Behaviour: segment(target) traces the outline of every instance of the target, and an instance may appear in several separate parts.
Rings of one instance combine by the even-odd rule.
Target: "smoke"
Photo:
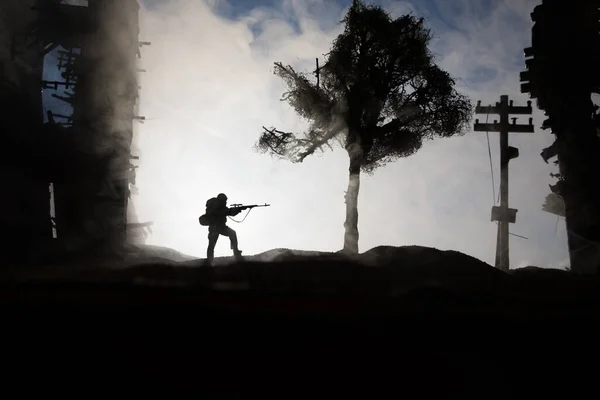
[[[544,267],[554,269],[566,270],[569,271],[570,269],[570,260],[571,259],[567,258],[566,259],[552,263]]]
[[[512,266],[511,265],[511,269],[518,269],[527,267],[534,266],[530,261],[526,260],[520,260],[516,265]]]
[[[264,124],[300,134],[308,127],[281,98],[286,89],[280,79],[273,75],[274,62],[280,61],[302,71],[314,69],[316,56],[322,58],[341,29],[337,24],[343,13],[341,6],[312,1],[310,5],[322,10],[330,22],[324,26],[307,12],[307,3],[287,0],[280,9],[257,7],[235,16],[220,2],[212,4],[204,1],[175,0],[142,9],[140,40],[153,43],[142,49],[141,67],[148,71],[141,75],[141,113],[148,119],[140,128],[138,144],[142,155],[138,177],[140,194],[135,201],[140,221],[155,221],[153,234],[148,243],[176,248],[188,254],[204,255],[205,236],[196,218],[203,213],[204,201],[220,192],[226,192],[233,202],[275,203],[269,210],[255,210],[243,224],[230,224],[237,230],[243,250],[254,253],[280,247],[298,246],[318,249],[330,247],[330,239],[343,223],[334,223],[315,233],[308,223],[297,220],[301,212],[311,212],[312,207],[325,207],[338,212],[343,221],[343,192],[347,183],[347,155],[342,153],[343,162],[338,163],[336,154],[308,159],[298,168],[285,161],[276,163],[269,157],[252,151]],[[271,234],[261,236],[261,232],[278,232],[283,221],[295,227],[274,241]],[[230,255],[229,245],[218,243],[215,256]],[[302,184],[306,177],[319,175],[323,178],[310,187]],[[332,189],[331,180],[336,182],[332,193],[318,205],[314,200]],[[305,244],[307,237],[322,244]],[[332,162],[339,166],[339,170],[328,167]]]
[[[137,9],[138,5],[136,0],[102,1],[96,8],[95,18],[99,21],[96,39],[86,56],[93,60],[94,75],[89,87],[93,88],[94,102],[89,113],[99,117],[95,128],[105,128],[98,131],[106,133],[105,140],[98,143],[96,149],[99,154],[104,155],[116,151],[119,157],[123,159],[128,158],[133,134],[133,121],[137,92],[137,72],[138,34],[139,30]],[[124,160],[118,162],[123,165]]]
[[[242,2],[168,0],[141,9],[141,40],[153,43],[142,49],[142,62],[140,110],[146,118],[136,141],[142,154],[138,176],[140,193],[135,206],[141,221],[155,221],[151,244],[176,248],[185,253],[204,257],[206,236],[197,221],[207,199],[223,191],[235,202],[272,203],[270,210],[253,211],[243,224],[233,224],[245,254],[262,252],[276,247],[333,250],[341,249],[345,214],[343,195],[348,185],[348,155],[343,148],[293,164],[251,152],[264,126],[299,134],[308,126],[280,99],[286,88],[273,73],[273,63],[279,61],[300,71],[314,71],[316,56],[321,60],[342,28],[338,23],[346,12],[337,2],[286,0],[273,7],[251,7]],[[486,134],[472,133],[460,138],[427,142],[417,154],[392,164],[361,180],[360,207],[360,248],[367,249],[384,243],[392,245],[416,244],[457,250],[494,264],[497,226],[489,221],[492,194]],[[419,2],[382,1],[382,5],[396,16],[409,10],[426,17],[436,36],[431,45],[441,67],[457,79],[460,91],[485,104],[497,102],[499,94],[508,94],[519,106],[528,99],[519,92],[518,72],[525,68],[521,50],[531,44],[529,13],[539,0],[491,2],[470,0]],[[547,192],[549,167],[538,157],[541,149],[548,146],[553,138],[538,129],[544,115],[535,111],[536,135],[511,135],[511,145],[519,148],[520,158],[511,161],[511,206],[520,209],[515,231],[530,238],[511,243],[511,260],[517,265],[527,264],[543,266],[565,257],[566,247],[556,243],[567,239],[561,229],[555,237],[556,218],[540,210]],[[495,177],[499,177],[497,137],[490,133]],[[226,239],[217,244],[216,256],[231,256]]]

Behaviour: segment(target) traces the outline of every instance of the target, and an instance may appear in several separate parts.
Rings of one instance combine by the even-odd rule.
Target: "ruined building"
[[[0,92],[4,125],[0,173],[4,187],[0,196],[0,225],[10,238],[1,243],[3,250],[16,254],[43,254],[55,252],[118,252],[126,241],[129,190],[134,168],[130,149],[137,117],[138,75],[137,61],[140,56],[139,27],[139,6],[137,0],[90,0],[71,5],[59,0],[1,0],[0,5],[0,82]],[[58,79],[47,80],[43,79],[44,57],[52,51],[59,53]],[[72,112],[64,115],[45,110],[42,103],[42,92],[52,92],[52,98],[68,107]]]
[[[532,22],[531,46],[525,49],[527,71],[521,72],[521,92],[528,93],[537,100],[537,105],[549,118],[542,123],[542,129],[550,129],[556,139],[553,145],[543,150],[541,155],[544,161],[557,156],[560,181],[549,189],[563,201],[571,265],[571,269],[578,274],[596,274],[600,272],[600,187],[596,184],[600,167],[600,146],[592,94],[600,92],[600,76],[597,71],[600,64],[600,33],[598,26],[600,20],[599,1],[566,2],[558,0],[542,0],[542,4],[536,6],[531,14]]]

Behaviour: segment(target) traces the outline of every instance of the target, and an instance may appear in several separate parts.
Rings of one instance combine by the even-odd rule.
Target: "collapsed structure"
[[[559,197],[564,205],[564,210],[555,210],[556,214],[565,216],[571,267],[573,271],[582,274],[595,274],[600,272],[600,189],[596,183],[599,166],[600,144],[596,126],[595,108],[591,97],[592,93],[600,93],[600,76],[597,72],[600,64],[600,33],[598,29],[600,0],[566,3],[559,0],[544,0],[532,11],[532,45],[524,50],[526,69],[520,75],[522,93],[529,93],[531,97],[537,99],[537,105],[549,117],[542,123],[542,129],[550,129],[556,138],[554,144],[543,150],[541,155],[545,162],[557,155],[560,174],[558,183],[550,187],[552,193]]]
[[[134,181],[135,168],[131,151],[135,120],[144,118],[137,116],[138,80],[137,58],[141,57],[139,37],[139,5],[137,0],[90,0],[74,5],[58,0],[2,0],[0,7],[1,15],[5,20],[0,26],[0,85],[4,126],[0,176],[4,184],[0,202],[0,224],[9,239],[1,243],[5,254],[44,254],[48,251],[114,252],[121,250],[127,241],[127,219],[130,186]],[[53,51],[58,54],[59,79],[43,80],[44,57]],[[52,92],[52,98],[64,104],[72,112],[65,114],[43,109],[42,92]],[[131,225],[142,229],[148,224],[136,224]]]

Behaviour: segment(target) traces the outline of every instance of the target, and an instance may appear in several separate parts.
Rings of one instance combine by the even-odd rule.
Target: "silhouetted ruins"
[[[600,43],[598,1],[582,1],[566,3],[558,0],[544,0],[530,13],[533,22],[531,47],[525,49],[527,71],[521,72],[521,92],[528,93],[537,100],[537,105],[549,118],[543,122],[542,129],[551,129],[556,138],[553,145],[543,150],[541,155],[545,162],[557,155],[560,174],[558,183],[549,189],[564,200],[571,268],[578,273],[597,273],[600,266],[600,190],[596,184],[600,145],[595,123],[595,109],[590,94],[600,92],[600,76],[597,70],[600,63]]]
[[[0,202],[2,211],[1,224],[7,240],[2,241],[3,251],[17,259],[23,259],[34,254],[95,251],[112,253],[121,250],[126,241],[129,187],[135,173],[130,147],[132,142],[135,120],[144,118],[137,115],[138,81],[137,59],[141,57],[139,37],[139,3],[135,0],[91,0],[72,5],[56,0],[3,0],[0,5],[3,22],[0,27],[0,92],[3,116],[1,177],[4,185]],[[69,115],[57,114],[43,108],[42,91],[53,91],[52,97],[73,110]],[[58,54],[59,80],[43,80],[44,57],[53,51]],[[55,204],[51,208],[51,194]]]

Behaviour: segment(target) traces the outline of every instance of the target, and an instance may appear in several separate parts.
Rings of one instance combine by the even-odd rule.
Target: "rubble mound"
[[[252,256],[246,257],[246,259],[251,261],[266,262],[277,262],[304,259],[308,257],[316,257],[321,258],[329,256],[335,254],[333,253],[316,251],[299,250],[295,250],[284,248],[277,248]]]
[[[159,302],[157,295],[166,301],[180,301],[193,295],[199,303],[209,298],[233,296],[241,307],[250,307],[248,301],[255,297],[257,309],[276,309],[285,314],[291,307],[304,308],[302,312],[333,313],[347,312],[354,315],[368,309],[376,313],[383,311],[408,315],[434,315],[460,318],[468,314],[491,320],[510,317],[529,318],[530,314],[541,318],[553,312],[583,312],[600,303],[600,280],[596,277],[579,277],[569,272],[529,267],[505,273],[473,257],[457,252],[419,246],[379,246],[352,257],[339,253],[316,252],[286,249],[276,249],[253,256],[244,257],[243,261],[237,262],[231,257],[225,257],[209,267],[204,260],[176,261],[157,261],[156,256],[145,260],[140,256],[138,265],[108,264],[99,266],[86,264],[33,269],[14,269],[9,273],[1,271],[0,280],[6,289],[13,282],[12,295],[22,297],[23,290],[36,290],[31,284],[46,284],[48,298],[56,302],[57,296],[68,297],[71,289],[77,301],[82,301],[82,292],[94,304],[103,301],[117,301],[116,292],[121,293],[121,302],[138,292],[141,301]],[[323,301],[301,301],[305,298],[328,298],[331,306],[325,307]],[[259,302],[261,297],[271,298],[266,302]]]
[[[130,263],[139,264],[141,260],[146,263],[149,258],[153,258],[153,262],[158,262],[162,261],[167,262],[184,262],[198,259],[197,258],[180,252],[170,248],[160,246],[148,245],[140,245],[132,248],[132,250],[125,255],[125,259]]]
[[[205,260],[193,259],[178,252],[152,246],[144,246],[135,256],[130,256],[127,262],[117,262],[56,268],[46,268],[41,271],[29,271],[21,273],[21,277],[57,280],[96,282],[113,282],[161,286],[198,286],[216,289],[235,288],[262,292],[315,293],[345,293],[381,296],[396,296],[427,288],[431,288],[473,293],[510,293],[513,275],[502,272],[475,258],[455,251],[445,251],[429,247],[415,246],[394,247],[390,246],[378,246],[356,256],[349,256],[339,252],[321,252],[278,248],[255,255],[245,256],[243,262],[237,262],[231,257],[222,257],[214,260],[213,266],[206,266]]]
[[[392,291],[399,291],[422,287],[439,287],[475,291],[494,291],[508,284],[510,276],[486,263],[471,256],[455,251],[445,251],[434,248],[418,246],[395,247],[391,246],[378,246],[360,255],[359,260],[366,265],[376,266],[387,270],[393,286]]]

